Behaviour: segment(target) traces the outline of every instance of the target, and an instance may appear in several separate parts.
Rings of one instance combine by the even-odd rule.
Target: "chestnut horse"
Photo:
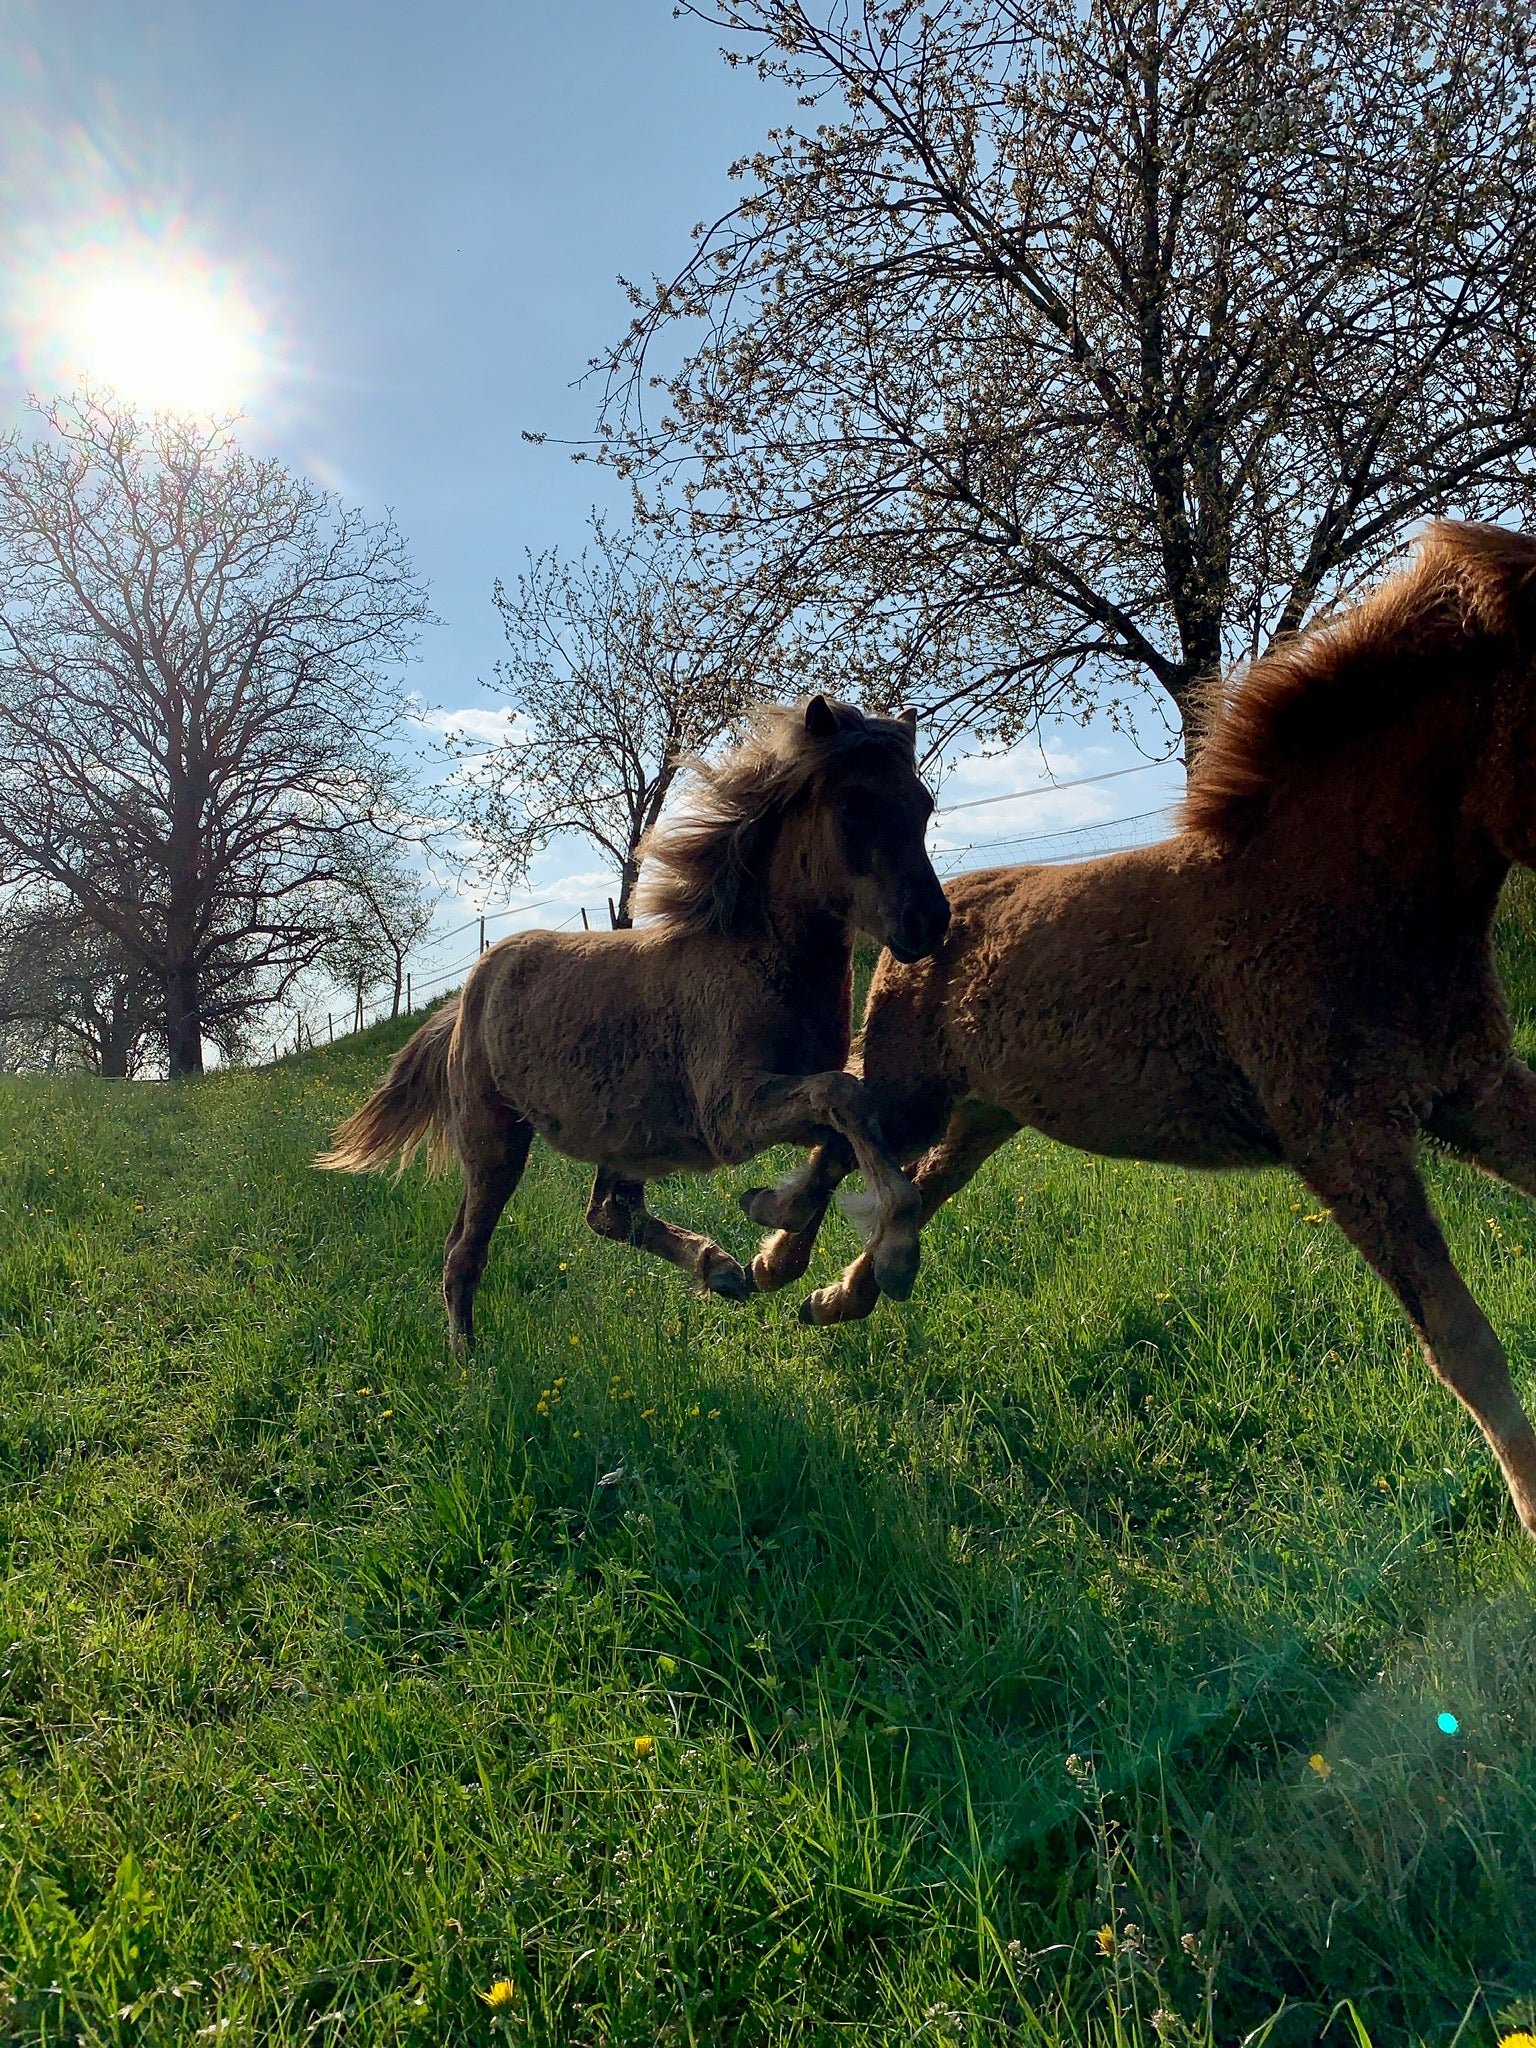
[[[473,1341],[473,1305],[496,1222],[519,1181],[536,1131],[557,1150],[598,1167],[586,1219],[594,1230],[671,1260],[713,1293],[741,1299],[753,1284],[736,1260],[710,1240],[650,1215],[644,1184],[669,1172],[733,1165],[779,1143],[811,1146],[836,1136],[857,1160],[873,1195],[870,1257],[882,1290],[904,1298],[917,1274],[918,1196],[886,1147],[863,1086],[848,1073],[853,936],[863,930],[908,962],[930,953],[946,931],[950,910],[923,845],[932,800],[916,773],[913,715],[880,719],[816,696],[801,708],[772,707],[761,715],[755,737],[714,768],[699,767],[692,805],[659,825],[645,849],[637,929],[591,934],[519,933],[492,947],[475,966],[458,1000],[439,1009],[396,1056],[377,1092],[340,1127],[320,1166],[350,1171],[376,1170],[428,1143],[434,1164],[456,1149],[463,1167],[464,1195],[447,1244],[443,1285],[454,1349]],[[785,1219],[769,1190],[748,1210],[765,1225]]]
[[[1446,521],[1430,528],[1409,568],[1366,599],[1253,664],[1221,703],[1192,772],[1177,835],[1157,845],[1068,867],[996,869],[951,879],[952,926],[941,950],[921,967],[882,960],[866,1008],[861,1071],[888,1141],[914,1168],[925,1220],[1021,1125],[1096,1153],[1210,1169],[1290,1163],[1401,1301],[1438,1376],[1460,1397],[1489,1440],[1525,1529],[1536,1534],[1536,1437],[1512,1386],[1503,1348],[1453,1264],[1415,1161],[1424,1137],[1536,1196],[1536,1077],[1515,1053],[1490,943],[1494,910],[1511,863],[1536,865],[1536,537]],[[785,1231],[765,1243],[753,1266],[762,1289],[800,1277],[831,1191],[854,1162],[834,1141],[776,1191]],[[864,1255],[801,1311],[820,1324],[868,1315],[879,1294],[879,1272]]]

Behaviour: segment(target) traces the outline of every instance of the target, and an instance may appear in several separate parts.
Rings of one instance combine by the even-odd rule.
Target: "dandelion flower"
[[[1115,1954],[1117,1946],[1116,1934],[1112,1924],[1106,1923],[1096,1931],[1095,1938],[1100,1955],[1111,1956]]]
[[[644,1759],[653,1755],[655,1748],[655,1742],[653,1737],[646,1735],[634,1737],[633,1747],[635,1758]]]
[[[1524,2030],[1501,2037],[1499,2048],[1536,2048],[1536,2035]]]
[[[1332,1767],[1324,1756],[1320,1753],[1313,1753],[1308,1760],[1309,1766],[1319,1778],[1326,1781],[1331,1775]]]
[[[494,2011],[506,2011],[515,2004],[517,1997],[516,1988],[510,1979],[503,1978],[493,1983],[488,1991],[480,1994],[483,2001]]]

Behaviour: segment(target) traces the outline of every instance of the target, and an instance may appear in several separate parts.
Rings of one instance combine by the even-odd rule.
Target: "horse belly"
[[[596,1018],[562,1014],[559,1005],[531,1003],[509,1020],[491,1046],[493,1076],[499,1093],[553,1149],[570,1158],[643,1182],[672,1172],[710,1170],[716,1163],[700,1125],[697,1102],[673,1051],[640,1006],[615,1004]]]
[[[1047,1001],[1023,1012],[1005,1035],[981,1034],[992,1042],[970,1070],[973,1090],[1058,1142],[1103,1155],[1198,1168],[1245,1168],[1275,1163],[1282,1150],[1247,1077],[1226,1050],[1189,1020],[1135,1002],[1085,1006],[1069,1015]]]
[[[1060,1091],[1041,1091],[1032,1102],[1016,1100],[1006,1105],[1021,1121],[1059,1142],[1090,1152],[1184,1167],[1212,1169],[1254,1168],[1276,1163],[1283,1156],[1278,1141],[1253,1102],[1244,1100],[1242,1091],[1225,1092],[1217,1085],[1199,1098],[1153,1087],[1145,1094],[1131,1088],[1106,1087],[1093,1104],[1064,1098]]]

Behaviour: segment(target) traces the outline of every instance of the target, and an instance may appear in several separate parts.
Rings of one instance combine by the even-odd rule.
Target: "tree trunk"
[[[632,847],[627,854],[621,870],[620,889],[616,911],[613,918],[613,929],[631,929],[633,925],[632,900],[639,873],[639,865]]]
[[[200,1075],[204,1072],[200,1003],[195,966],[191,961],[185,960],[173,964],[167,979],[166,991],[168,1068],[171,1078]]]
[[[391,1020],[397,1019],[400,1013],[404,977],[403,956],[397,953],[395,959],[392,999]]]

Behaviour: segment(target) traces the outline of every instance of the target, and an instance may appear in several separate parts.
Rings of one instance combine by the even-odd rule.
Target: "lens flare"
[[[83,383],[146,410],[221,416],[240,411],[259,395],[271,372],[271,346],[267,327],[241,280],[174,236],[122,231],[73,235],[44,254],[20,291],[19,364],[31,385],[53,391]]]

